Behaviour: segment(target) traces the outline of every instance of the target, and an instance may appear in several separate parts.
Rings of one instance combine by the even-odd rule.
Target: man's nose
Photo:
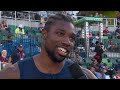
[[[72,44],[71,43],[69,38],[65,38],[62,40],[62,44],[66,47],[68,47]]]

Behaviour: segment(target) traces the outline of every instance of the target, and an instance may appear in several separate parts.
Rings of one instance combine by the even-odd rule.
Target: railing
[[[35,20],[35,14],[37,14],[39,12],[27,11],[1,11],[1,13],[0,17],[3,18],[12,19],[16,20],[20,20],[33,21],[41,21],[39,20]],[[7,15],[7,12],[9,12],[8,13]],[[5,13],[5,12],[6,12],[6,13]]]
[[[45,18],[44,20],[42,19],[45,17],[41,16],[42,18],[41,18],[38,20],[35,19],[35,15],[39,12],[38,11],[34,12],[35,11],[0,11],[0,18],[3,18],[15,20],[14,22],[15,22],[15,27],[17,25],[17,21],[16,20],[19,20],[33,22],[46,22]],[[103,22],[104,24],[104,26],[107,26],[110,27],[108,26],[112,27],[116,27],[117,25],[117,19],[115,18],[104,18]],[[77,19],[79,19],[83,17],[86,17],[84,16],[77,16]],[[48,15],[47,11],[46,14],[47,15]],[[29,25],[30,27],[30,24]]]
[[[38,15],[39,18],[38,19],[34,18],[37,17],[35,15],[39,12],[35,11],[37,12],[29,11],[0,11],[0,19],[7,19],[9,25],[15,25],[16,26],[20,24],[21,23],[25,25],[25,26],[34,27],[39,27],[39,23],[41,22],[45,23],[46,21],[45,22],[46,18],[43,16]]]
[[[112,47],[109,47],[110,37],[103,38],[102,42],[103,41],[102,43],[104,44],[103,48],[104,52],[105,55],[106,53],[109,58],[116,58],[114,57],[119,58],[120,58],[120,48],[118,40],[114,35],[113,37],[113,41],[114,43]],[[83,58],[88,58],[90,58],[94,56],[95,54],[94,49],[95,51],[95,45],[92,44],[92,39],[89,39],[89,46],[90,44],[89,49],[88,53],[89,53],[88,57],[87,57],[86,53],[87,55],[87,51],[85,46],[88,44],[85,42],[85,38],[77,38],[76,41],[76,46],[75,47],[80,50],[80,51],[82,54]]]
[[[28,57],[38,54],[40,52],[39,48],[42,43],[42,36],[38,35],[21,35],[23,36],[12,34],[5,34],[1,33],[0,36],[0,51],[4,50],[3,49],[7,50],[8,54],[8,56],[10,56],[12,52],[16,49],[18,48],[16,47],[20,44],[24,44],[23,45],[26,55],[26,57]],[[86,50],[84,46],[86,45],[85,40],[84,38],[77,38],[75,47],[79,49],[82,57],[84,58],[93,58],[93,57],[95,54],[94,49],[95,47],[90,46],[89,49],[90,49],[88,53],[89,53],[88,57],[87,57],[86,53],[87,54]],[[104,54],[107,54],[108,58],[120,58],[120,53],[119,49],[116,49],[116,51],[111,51],[107,49],[104,51]],[[108,44],[109,46],[108,42],[107,42],[103,40],[103,44],[104,43],[106,42],[108,47]],[[10,36],[11,36],[11,39],[7,37]]]
[[[0,34],[0,51],[4,50],[3,49],[7,50],[7,56],[9,57],[12,53],[15,49],[16,50],[18,45],[21,44],[23,45],[23,48],[25,52],[26,56],[27,57],[25,58],[30,57],[34,55],[41,53],[40,52],[39,44],[42,42],[39,41],[39,37],[40,39],[43,37],[40,37],[32,35],[22,35],[8,34]]]
[[[109,26],[107,27],[111,26],[116,27],[117,25],[117,18],[103,18],[104,27],[105,26]],[[77,20],[82,18],[86,16],[77,16]]]

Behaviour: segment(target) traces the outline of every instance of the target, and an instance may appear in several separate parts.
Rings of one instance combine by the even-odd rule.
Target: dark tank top
[[[68,66],[69,68],[69,64],[70,66],[73,62],[66,60],[65,59],[65,64],[63,68],[59,73],[55,74],[41,73],[43,72],[39,71],[35,65],[33,58],[34,57],[24,60],[18,62],[18,64],[20,71],[20,79],[73,79],[73,78],[70,72]]]

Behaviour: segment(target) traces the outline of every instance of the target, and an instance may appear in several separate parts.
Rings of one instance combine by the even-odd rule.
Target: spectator
[[[91,65],[93,67],[94,67],[96,72],[99,72],[99,64],[96,59],[93,59],[93,61]]]
[[[23,25],[21,23],[18,27],[17,29],[16,27],[15,34],[20,35],[24,35],[25,33],[23,27]]]
[[[99,68],[103,68],[105,73],[106,72],[107,72],[108,67],[107,67],[105,63],[101,62]]]
[[[120,38],[120,28],[118,27],[115,32],[116,35],[119,40]]]
[[[0,61],[6,63],[8,62],[7,55],[7,51],[6,50],[2,50],[1,54]]]
[[[37,13],[35,15],[35,20],[40,20],[41,16]]]
[[[23,60],[25,57],[25,53],[23,49],[23,45],[21,43],[18,47],[18,49],[14,51],[13,52],[10,59],[9,58],[9,63],[12,63],[13,64],[20,60]]]
[[[117,25],[120,26],[120,19],[117,19]]]
[[[5,30],[9,32],[10,34],[10,28],[8,26],[7,21],[8,20],[4,19],[1,24],[1,30]]]
[[[41,31],[42,31],[44,27],[43,23],[40,23],[39,28],[37,28]]]
[[[92,65],[89,69],[96,77],[97,72],[96,72],[94,67]]]
[[[90,17],[93,17],[93,14],[91,14]]]
[[[7,50],[2,50],[0,58],[1,64],[0,70],[1,68],[2,70],[6,68],[8,66],[8,62],[9,58],[7,58]]]
[[[106,72],[104,68],[100,68],[100,69],[99,73],[98,71],[96,75],[98,79],[106,79],[106,76],[109,76],[104,73]],[[108,80],[108,77],[107,78]],[[110,77],[109,78],[110,80]]]
[[[97,40],[98,42],[98,40],[95,35],[96,34],[92,34],[92,47],[95,47],[96,43]]]
[[[95,14],[95,17],[99,17],[99,15],[97,11]]]
[[[107,63],[106,64],[108,68],[112,68],[113,67],[113,63],[109,60],[111,59],[107,59]]]
[[[100,37],[99,33],[98,32],[95,37],[98,41]]]
[[[120,28],[118,27],[115,32],[116,35],[118,40],[119,47],[120,49]]]
[[[114,66],[115,71],[116,71],[120,70],[120,63],[117,59],[116,61],[116,65],[115,63]]]
[[[115,69],[113,68],[108,68],[107,73],[110,77],[112,80],[115,74]]]
[[[83,61],[81,55],[80,57],[80,53],[78,52],[75,53],[76,58],[75,56],[75,62],[76,62],[80,65],[82,65],[83,62],[81,61]]]
[[[96,56],[95,54],[94,58],[97,59],[98,63],[100,64],[102,60],[102,56],[103,50],[99,42],[100,41],[96,41],[96,45],[95,48]]]
[[[12,37],[13,36],[9,35],[7,37],[7,42],[9,43],[13,43]]]
[[[119,51],[119,47],[118,46],[113,40],[112,38],[110,41],[109,39],[109,43],[107,49],[110,51]]]
[[[81,30],[78,30],[77,33],[77,35],[75,36],[80,37],[81,34]]]
[[[116,75],[112,78],[115,79],[120,79],[120,71],[119,69],[116,73]]]
[[[100,16],[98,17],[103,18],[103,15],[101,14],[98,15]]]
[[[103,36],[108,36],[110,33],[108,29],[108,27],[104,27],[106,28],[103,30]]]
[[[117,24],[119,27],[120,23],[120,11],[117,11],[116,17],[117,19]]]

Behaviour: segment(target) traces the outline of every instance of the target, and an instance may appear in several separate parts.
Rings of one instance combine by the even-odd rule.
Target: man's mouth
[[[58,46],[58,51],[59,55],[64,56],[68,55],[67,54],[67,50],[65,48],[59,47]]]

